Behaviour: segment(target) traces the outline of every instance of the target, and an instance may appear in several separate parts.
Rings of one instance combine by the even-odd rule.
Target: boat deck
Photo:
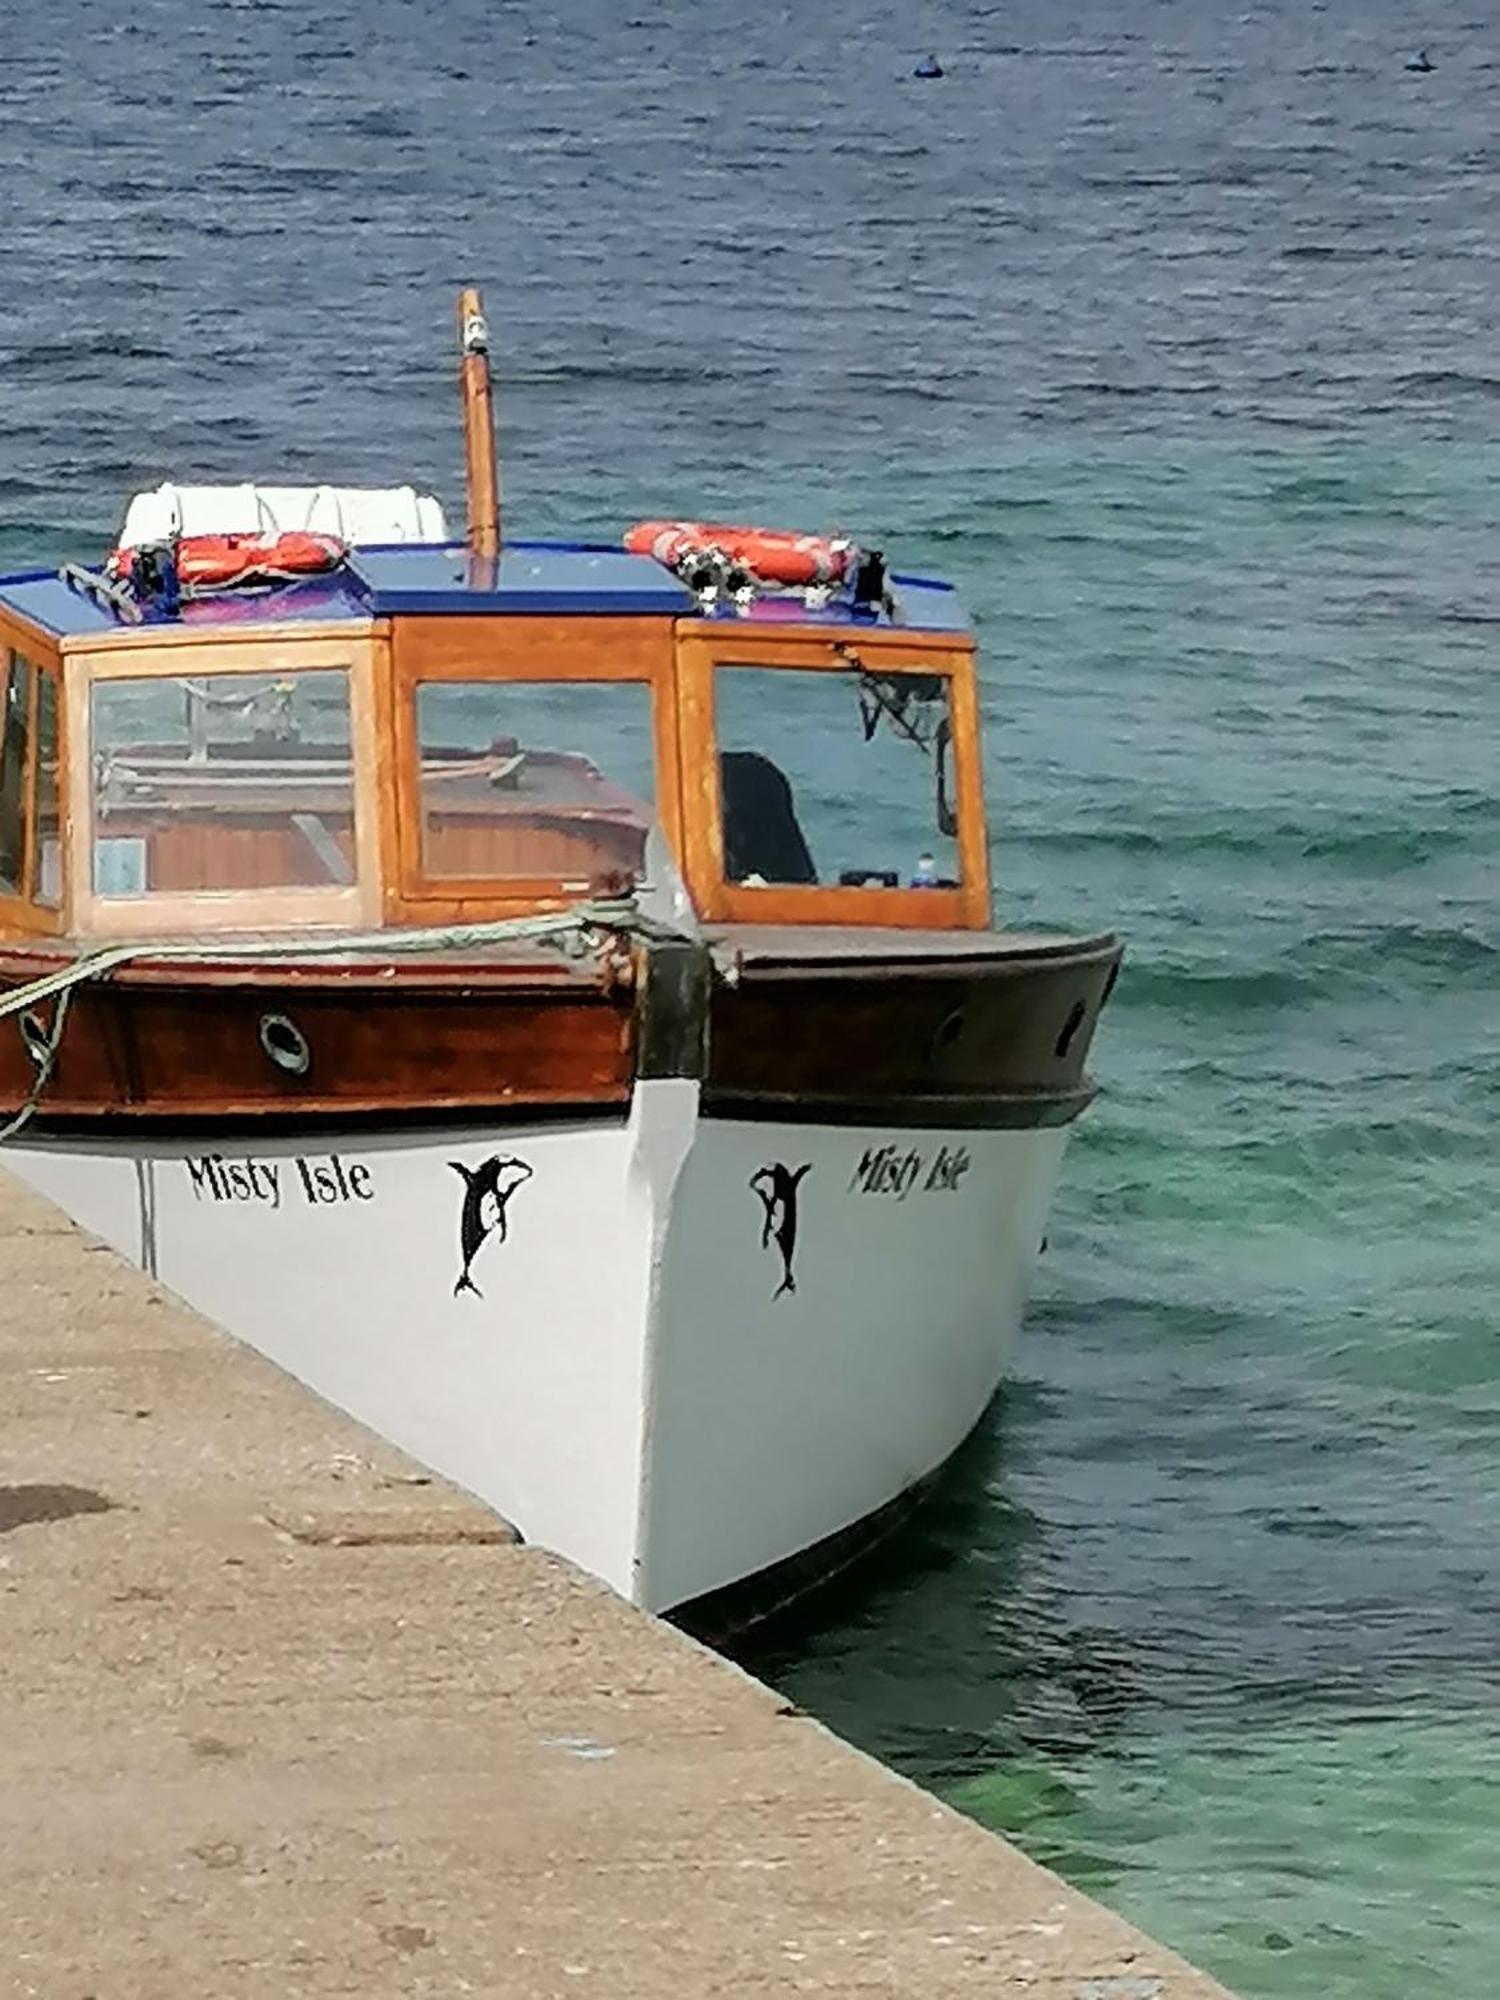
[[[904,971],[967,969],[1004,962],[1031,963],[1093,955],[1116,948],[1112,933],[1088,936],[1000,931],[925,930],[905,928],[802,925],[743,925],[713,927],[712,938],[721,950],[730,952],[742,967],[757,970],[826,968],[831,971],[897,966]]]
[[[522,981],[528,984],[595,986],[601,979],[600,961],[590,952],[572,957],[552,944],[532,939],[427,944],[419,951],[401,947],[399,930],[389,937],[363,936],[299,955],[307,937],[278,931],[237,935],[234,950],[216,958],[212,938],[193,939],[194,955],[189,961],[152,953],[153,940],[140,940],[137,955],[107,973],[112,983],[181,984],[186,974],[195,985],[265,985],[269,976],[296,985],[344,985],[368,979],[386,985],[458,986]],[[805,976],[952,975],[1096,958],[1119,948],[1111,933],[1077,937],[1058,934],[942,931],[847,927],[719,925],[703,933],[721,969],[749,977]],[[99,942],[48,938],[0,946],[0,980],[27,980],[70,963],[82,953],[99,949]]]
[[[0,1837],[6,1856],[0,1951],[14,1995],[195,1993],[261,2000],[347,1995],[611,1996],[909,1995],[936,2000],[1023,1993],[1044,2000],[1223,2000],[1223,1989],[986,1833],[791,1712],[770,1692],[540,1551],[506,1545],[493,1515],[417,1469],[0,1176],[0,1387],[8,1415],[0,1516],[0,1599],[5,1606]]]

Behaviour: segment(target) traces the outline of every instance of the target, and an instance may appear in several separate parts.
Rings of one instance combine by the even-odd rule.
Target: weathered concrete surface
[[[58,2000],[279,2000],[302,1995],[577,1996],[982,1995],[1074,2000],[1199,2000],[1220,1990],[989,1836],[786,1710],[772,1694],[539,1552],[494,1543],[494,1521],[204,1323],[0,1176],[0,1994]]]

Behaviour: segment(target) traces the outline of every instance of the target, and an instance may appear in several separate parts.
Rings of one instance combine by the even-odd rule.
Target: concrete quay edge
[[[19,2000],[302,2000],[302,1996],[499,1996],[499,2000],[710,2000],[710,1996],[1025,1996],[1031,2000],[1227,2000],[1223,1988],[983,1830],[793,1711],[759,1683],[547,1554],[508,1541],[493,1517],[218,1330],[0,1173],[0,1994]]]

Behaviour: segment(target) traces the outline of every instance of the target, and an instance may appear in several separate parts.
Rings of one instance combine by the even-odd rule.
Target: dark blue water
[[[126,12],[67,1],[9,14],[0,52],[0,560],[97,553],[128,489],[171,475],[429,482],[457,501],[452,287],[482,282],[501,354],[507,502],[516,528],[610,533],[639,514],[679,513],[849,528],[960,581],[983,618],[997,872],[1005,917],[1124,928],[1132,954],[1096,1056],[1105,1091],[1072,1150],[1019,1377],[943,1499],[866,1586],[766,1664],[800,1700],[1255,1994],[1492,1995],[1500,1908],[1500,1306],[1500,774],[1500,27],[1475,6],[1041,3],[732,8],[718,0],[554,9],[376,0],[354,9],[143,0]],[[910,76],[930,48],[944,80]]]

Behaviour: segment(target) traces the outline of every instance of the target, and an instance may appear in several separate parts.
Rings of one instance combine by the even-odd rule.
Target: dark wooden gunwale
[[[964,959],[870,961],[868,944],[847,962],[794,966],[783,955],[762,967],[747,957],[734,984],[714,989],[704,1103],[709,1115],[799,1119],[846,1123],[1012,1128],[1070,1123],[1093,1097],[1084,1068],[1098,1016],[1108,997],[1121,956],[1119,941],[1109,936],[1083,940],[1029,940],[1012,956],[996,938],[989,958],[974,950]]]
[[[1115,939],[1007,941],[997,936],[986,954],[973,941],[961,957],[873,957],[868,939],[848,962],[793,965],[784,953],[761,966],[751,950],[737,956],[733,982],[708,976],[671,1004],[703,1016],[666,1035],[645,1028],[652,954],[574,964],[553,953],[461,954],[413,962],[372,952],[338,962],[134,962],[76,990],[57,1065],[28,1130],[121,1131],[182,1126],[296,1127],[333,1118],[380,1126],[459,1117],[620,1116],[639,1074],[701,1075],[705,1116],[802,1122],[1012,1128],[1067,1124],[1091,1098],[1083,1063],[1120,954]],[[276,1014],[294,1020],[313,1052],[307,1075],[287,1075],[263,1051],[258,1026]],[[36,1075],[19,1029],[0,1023],[0,1110],[16,1110]],[[7,984],[67,961],[65,952],[14,947],[0,955],[0,980]]]

